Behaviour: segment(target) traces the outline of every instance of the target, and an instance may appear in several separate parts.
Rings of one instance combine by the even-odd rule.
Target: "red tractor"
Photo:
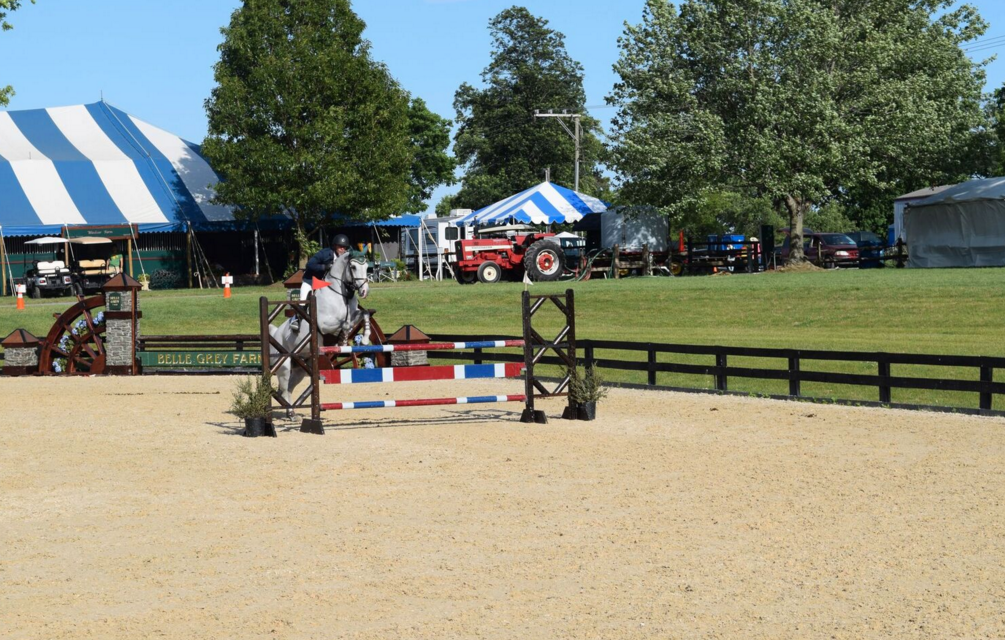
[[[533,281],[554,281],[561,276],[565,268],[565,253],[558,238],[552,233],[527,232],[523,229],[516,230],[511,228],[510,233],[497,236],[462,240],[457,243],[457,260],[454,266],[456,278],[461,284],[470,284],[479,281],[485,283],[499,282],[506,273],[514,280],[521,279],[525,271]],[[507,228],[492,230],[499,233]]]

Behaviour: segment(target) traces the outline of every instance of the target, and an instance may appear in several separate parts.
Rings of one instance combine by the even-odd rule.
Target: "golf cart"
[[[116,262],[114,257],[117,253],[115,245],[111,239],[102,237],[80,237],[69,240],[71,247],[71,268],[76,286],[79,288],[78,293],[82,295],[87,293],[100,291],[102,286],[114,275],[120,272],[120,267]]]
[[[25,271],[24,281],[27,293],[31,298],[40,298],[44,295],[62,296],[70,294],[80,296],[90,292],[98,291],[107,280],[118,272],[118,268],[111,265],[111,252],[115,250],[112,241],[106,238],[87,237],[68,239],[58,237],[44,237],[28,241],[24,244],[46,249],[46,253],[55,253],[54,260],[34,260],[31,267]]]
[[[47,253],[55,253],[53,260],[33,260],[31,267],[25,270],[24,281],[28,297],[37,299],[45,295],[63,296],[72,293],[74,281],[72,273],[66,264],[67,260],[67,240],[59,237],[43,237],[28,241],[24,244],[32,246],[37,250],[44,248]]]

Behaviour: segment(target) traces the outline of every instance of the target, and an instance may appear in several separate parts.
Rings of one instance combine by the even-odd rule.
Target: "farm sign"
[[[257,367],[261,367],[261,353],[254,351],[143,351],[138,353],[142,366],[147,367],[177,367],[182,368],[189,367],[196,368]]]

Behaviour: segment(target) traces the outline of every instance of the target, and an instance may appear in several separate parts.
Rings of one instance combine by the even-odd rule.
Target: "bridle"
[[[349,257],[338,256],[332,264],[329,274],[334,277],[334,282],[329,283],[329,287],[336,283],[341,284],[341,289],[340,293],[348,304],[352,297],[366,285],[367,281],[365,270],[363,277],[357,277],[351,265],[354,263],[366,265],[365,257],[355,255],[351,252],[347,252]],[[344,260],[341,275],[335,274],[334,271],[340,260]]]

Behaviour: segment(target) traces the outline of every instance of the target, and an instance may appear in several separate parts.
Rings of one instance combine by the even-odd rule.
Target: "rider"
[[[349,251],[350,245],[348,237],[342,233],[333,237],[332,248],[319,250],[307,263],[303,274],[299,300],[307,300],[309,295],[313,290],[312,283],[314,278],[321,280],[325,278],[335,259]],[[293,319],[293,329],[298,331],[300,317],[296,315]]]

